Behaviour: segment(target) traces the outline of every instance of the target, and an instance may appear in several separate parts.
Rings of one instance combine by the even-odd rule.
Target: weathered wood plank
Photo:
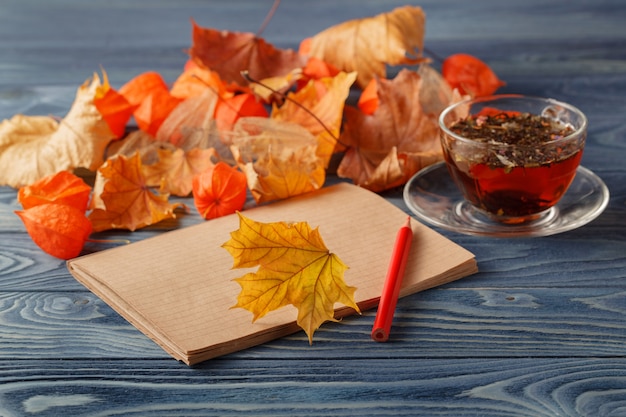
[[[263,37],[282,47],[297,47],[300,40],[332,24],[385,11],[407,3],[422,5],[427,14],[426,48],[442,57],[458,52],[472,53],[489,63],[508,84],[500,92],[548,95],[577,104],[589,117],[589,134],[583,164],[601,176],[610,188],[612,200],[603,215],[586,226],[564,234],[537,239],[487,239],[442,232],[477,255],[481,274],[400,300],[391,342],[377,345],[369,339],[374,312],[321,326],[311,347],[301,333],[190,368],[175,361],[74,280],[61,261],[43,254],[29,239],[16,215],[15,190],[0,187],[0,416],[45,415],[347,415],[582,416],[623,415],[626,392],[626,181],[624,126],[626,75],[626,10],[620,0],[585,2],[531,0],[515,3],[496,0],[444,2],[438,0],[342,2],[322,0],[312,5],[283,1]],[[190,41],[190,17],[203,26],[255,32],[273,1],[113,0],[101,3],[72,0],[0,2],[0,120],[18,113],[64,116],[73,100],[77,86],[103,65],[116,88],[144,70],[157,70],[170,82],[180,73]],[[135,233],[117,232],[98,234],[102,238],[136,240],[201,221],[191,214]],[[406,210],[398,189],[383,194]],[[89,243],[85,252],[100,250],[114,243]]]
[[[626,394],[626,358],[518,359],[382,359],[302,360],[240,360],[236,362],[216,360],[196,368],[181,367],[172,361],[115,361],[103,360],[79,361],[17,360],[0,362],[0,414],[4,416],[41,415],[168,415],[234,416],[239,415],[275,416],[372,416],[401,415],[526,416],[531,417],[621,415]]]
[[[313,346],[309,345],[305,335],[300,333],[235,354],[230,357],[283,358],[287,359],[336,357],[349,358],[385,357],[396,358],[497,357],[626,356],[626,289],[613,287],[588,288],[583,296],[578,290],[562,288],[493,288],[433,290],[407,297],[399,301],[390,344],[375,344],[369,339],[375,311],[366,311],[363,315],[346,318],[340,323],[326,323],[316,332]],[[89,292],[33,292],[0,292],[0,358],[56,358],[60,359],[113,358],[167,358],[166,354],[99,299]]]

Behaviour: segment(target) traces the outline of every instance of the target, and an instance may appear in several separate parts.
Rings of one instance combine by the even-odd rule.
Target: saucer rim
[[[562,199],[554,207],[557,212],[552,221],[547,224],[543,223],[534,229],[531,225],[495,225],[497,229],[487,229],[478,226],[474,223],[466,223],[452,213],[457,205],[463,201],[459,191],[458,196],[434,195],[450,199],[450,203],[443,209],[437,211],[440,215],[435,217],[428,214],[434,212],[421,208],[413,202],[411,195],[411,188],[419,179],[435,172],[440,175],[439,171],[443,170],[445,174],[445,179],[448,183],[453,185],[444,161],[426,167],[414,174],[405,185],[403,191],[403,199],[408,209],[419,219],[431,225],[447,230],[467,235],[508,238],[517,237],[536,237],[547,236],[566,232],[584,226],[598,217],[607,207],[610,197],[610,193],[604,181],[591,170],[581,165],[577,168],[577,172],[572,185],[584,177],[592,182],[592,192],[582,199],[584,201],[592,198],[599,201],[599,205],[594,203],[584,215],[576,217],[571,215],[564,220],[563,208],[571,208],[574,203],[566,204],[567,199]],[[451,223],[440,219],[452,216],[457,222]],[[570,186],[569,190],[565,193],[564,198],[569,194],[574,187]]]

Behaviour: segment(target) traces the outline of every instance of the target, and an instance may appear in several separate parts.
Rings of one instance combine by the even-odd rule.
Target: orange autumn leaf
[[[103,162],[104,152],[107,146],[115,137],[109,126],[94,104],[94,98],[100,85],[99,76],[95,75],[78,88],[75,99],[69,111],[61,121],[45,116],[28,116],[17,114],[10,119],[0,122],[0,185],[7,185],[17,188],[27,185],[60,171],[81,168],[96,170]]]
[[[442,159],[441,148],[438,137],[437,117],[440,111],[456,99],[445,82],[428,65],[423,65],[418,73],[404,69],[392,80],[378,79],[377,90],[379,105],[375,112],[369,116],[353,107],[345,108],[345,123],[341,141],[349,146],[338,168],[338,176],[350,178],[357,184],[373,191],[380,191],[403,184],[420,169]]]
[[[318,141],[306,128],[294,123],[272,119],[248,117],[239,119],[233,130],[233,136],[231,148],[234,157],[242,171],[246,174],[247,182],[252,195],[257,203],[262,203],[282,199],[301,194],[321,188],[325,180],[325,168],[324,161],[317,155]]]
[[[30,237],[43,251],[55,257],[66,260],[73,258],[79,255],[85,243],[92,231],[92,225],[85,215],[84,211],[70,205],[54,203],[46,203],[29,208],[23,211],[15,211],[22,220]]]
[[[18,191],[18,200],[24,209],[28,209],[32,207],[44,204],[53,203],[68,205],[73,206],[84,213],[87,208],[91,192],[91,187],[84,182],[81,178],[67,171],[60,172],[46,177],[32,184],[22,187]]]
[[[121,138],[125,134],[126,126],[136,107],[135,105],[131,105],[125,97],[110,86],[106,72],[103,69],[103,80],[102,85],[97,88],[94,100],[94,105],[103,116],[110,128],[117,138]]]
[[[354,300],[355,287],[349,286],[344,282],[344,272],[348,268],[337,255],[331,252],[325,245],[318,228],[312,229],[306,222],[290,223],[281,222],[269,223],[257,222],[238,213],[240,221],[239,229],[231,233],[231,238],[222,245],[230,253],[234,260],[233,268],[245,268],[258,267],[257,272],[250,272],[234,280],[242,287],[235,307],[243,308],[253,313],[253,321],[260,319],[269,312],[287,305],[293,305],[298,309],[297,323],[306,333],[311,344],[314,333],[325,321],[337,321],[334,317],[334,305],[339,302],[360,312]]]
[[[231,82],[244,86],[248,84],[241,75],[241,71],[248,71],[251,77],[257,80],[284,75],[295,69],[304,66],[305,59],[294,50],[282,50],[277,48],[251,33],[233,32],[200,27],[192,21],[192,46],[189,52],[191,57],[197,65],[217,72],[224,81]]]
[[[156,163],[143,166],[143,172],[145,176],[145,181],[148,186],[160,186],[164,181],[164,190],[173,195],[180,196],[188,196],[192,190],[192,184],[193,178],[213,165],[212,158],[217,157],[214,148],[202,149],[195,148],[185,152],[182,148],[170,149],[165,149],[157,148],[158,160]]]
[[[264,105],[255,98],[254,94],[244,93],[219,101],[215,111],[215,118],[218,129],[228,131],[232,129],[236,122],[241,117],[269,117],[268,113]]]
[[[142,169],[141,159],[138,153],[128,159],[123,154],[108,160],[98,171],[92,204],[93,209],[89,215],[95,232],[110,229],[127,229],[133,231],[140,228],[157,223],[162,220],[175,217],[174,210],[182,204],[169,204],[168,195],[160,192],[153,192],[147,185]]]
[[[280,107],[275,106],[270,116],[274,120],[296,123],[304,127],[318,139],[318,147],[316,154],[322,159],[325,166],[328,164],[336,146],[342,123],[343,110],[352,85],[356,78],[356,73],[349,73],[341,72],[335,76],[310,81],[307,86],[294,93],[288,95],[289,99]]]
[[[488,65],[479,59],[469,54],[454,54],[445,59],[442,65],[442,75],[452,88],[457,88],[461,94],[468,94],[473,97],[487,96],[492,94],[505,83],[498,78]]]
[[[247,187],[246,178],[244,174],[236,168],[229,165],[223,162],[219,162],[193,177],[193,196],[195,205],[200,215],[205,219],[212,219],[237,212],[242,209],[245,203],[247,195]]]
[[[311,57],[316,57],[346,72],[358,71],[357,83],[361,88],[365,87],[374,76],[386,78],[386,65],[414,65],[424,61],[420,54],[423,48],[425,16],[421,8],[416,6],[403,6],[377,16],[347,21],[322,31],[301,45],[301,51],[309,53]]]

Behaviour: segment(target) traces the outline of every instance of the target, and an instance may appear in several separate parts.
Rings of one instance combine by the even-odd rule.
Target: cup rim
[[[444,123],[444,118],[450,113],[462,105],[468,105],[504,99],[526,99],[546,102],[544,103],[560,106],[578,115],[582,121],[581,125],[568,135],[556,140],[545,141],[532,146],[545,146],[557,142],[562,143],[578,137],[586,131],[588,123],[586,115],[578,108],[568,103],[562,101],[547,97],[536,96],[520,94],[498,94],[496,95],[483,96],[474,98],[468,98],[452,104],[445,108],[440,114],[438,118],[438,123],[439,127],[446,135],[450,136],[459,141],[476,146],[482,145],[487,146],[514,147],[520,147],[520,145],[503,143],[478,142],[472,139],[459,135],[448,128]]]

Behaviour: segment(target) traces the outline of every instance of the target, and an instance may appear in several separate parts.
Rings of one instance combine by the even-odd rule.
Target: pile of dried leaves
[[[466,95],[489,95],[503,84],[484,63],[467,54],[448,57],[440,75],[422,55],[425,17],[420,7],[406,6],[373,17],[345,22],[302,41],[299,51],[278,49],[257,35],[192,26],[193,40],[184,70],[170,87],[156,71],[140,74],[116,91],[108,82],[106,73],[95,74],[78,89],[74,103],[65,118],[17,115],[0,123],[0,184],[37,192],[38,182],[53,182],[56,175],[82,168],[97,172],[88,207],[82,208],[92,232],[115,228],[134,230],[173,216],[178,205],[167,202],[170,195],[192,196],[205,219],[241,210],[248,189],[257,203],[286,198],[322,187],[332,155],[342,155],[336,174],[376,192],[403,184],[419,169],[441,159],[436,119],[442,109]],[[357,106],[345,104],[351,89],[361,91]],[[387,66],[404,66],[392,80],[386,77]],[[26,206],[20,216],[36,223],[37,217]],[[66,191],[62,187],[47,192],[46,200]],[[78,233],[63,231],[84,241],[85,229]],[[133,119],[137,129],[130,129]],[[53,253],[62,258],[70,255]]]

